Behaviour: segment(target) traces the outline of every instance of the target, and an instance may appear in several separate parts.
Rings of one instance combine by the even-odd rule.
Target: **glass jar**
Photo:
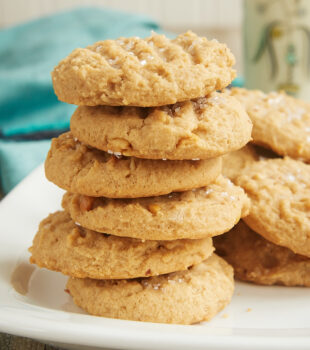
[[[252,89],[260,89],[266,92],[273,91],[283,90],[294,96],[310,101],[310,0],[244,0],[244,59],[245,87]]]

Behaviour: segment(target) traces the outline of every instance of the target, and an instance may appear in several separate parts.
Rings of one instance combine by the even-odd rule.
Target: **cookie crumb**
[[[222,315],[222,318],[226,318],[225,319],[229,318],[229,315],[226,313]]]
[[[251,312],[252,310],[252,308],[249,308],[245,311],[247,312]]]

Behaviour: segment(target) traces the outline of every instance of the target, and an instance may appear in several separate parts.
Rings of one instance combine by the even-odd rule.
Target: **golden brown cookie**
[[[266,94],[258,90],[249,90],[237,88],[231,89],[231,95],[237,98],[245,107],[253,123],[253,129],[252,136],[254,142],[263,146],[270,148],[275,152],[283,156],[288,156],[310,162],[310,104],[301,100],[296,99],[283,93],[279,93],[273,92]]]
[[[99,280],[70,278],[67,284],[67,288],[75,303],[91,314],[105,317],[148,322],[165,323],[188,324],[209,320],[213,317],[229,303],[232,296],[234,287],[233,276],[233,269],[221,258],[213,254],[212,256],[200,264],[188,269],[189,270],[154,277],[128,280]]]
[[[198,240],[150,241],[113,236],[104,234],[86,229],[74,223],[67,213],[60,211],[50,215],[42,221],[30,249],[32,254],[30,261],[38,266],[61,272],[64,274],[79,278],[112,279],[144,277],[153,276],[186,269],[201,262],[211,255],[213,250],[212,240],[209,238]]]
[[[220,176],[215,182],[205,187],[190,191],[174,193],[162,196],[131,199],[115,199],[88,197],[77,194],[65,193],[62,204],[65,210],[69,212],[73,220],[90,229],[115,235],[151,240],[171,240],[187,238],[194,239],[214,236],[230,230],[241,218],[249,213],[249,200],[241,188],[232,184],[229,180]]]
[[[149,159],[170,159],[174,160],[193,159],[205,159],[215,157],[240,148],[246,144],[251,138],[252,123],[244,109],[236,99],[223,93],[214,92],[209,97],[205,97],[172,105],[154,108],[118,107],[101,106],[93,107],[81,106],[77,108],[71,119],[71,133],[81,141],[98,149],[108,152],[116,152],[123,155]]]
[[[236,183],[244,188],[251,200],[251,205],[250,214],[243,219],[253,230],[275,244],[289,248],[296,253],[310,257],[310,166],[300,161],[294,160],[287,157],[283,159],[276,159],[262,160],[254,163],[246,168],[243,174],[236,179]]]
[[[232,152],[227,154],[222,157],[223,163],[222,170],[222,174],[230,179],[234,181],[236,177],[240,175],[245,168],[247,166],[258,160],[259,158],[253,146],[249,144],[239,150]]]
[[[144,107],[170,104],[204,96],[213,91],[222,89],[228,85],[236,75],[232,67],[235,62],[233,55],[225,45],[214,40],[210,41],[191,32],[187,32],[171,40],[162,35],[154,34],[145,39],[135,37],[101,41],[87,47],[75,49],[70,55],[61,61],[52,73],[53,86],[56,94],[60,100],[71,104],[92,106],[99,105],[127,105]]]
[[[221,171],[221,158],[215,158],[197,161],[177,161],[149,160],[116,156],[89,147],[73,138],[71,133],[65,133],[52,141],[52,145],[45,162],[45,172],[47,179],[53,182],[60,187],[68,191],[94,197],[131,198],[162,195],[175,191],[183,191],[194,188],[205,186],[214,181]]]
[[[268,241],[253,231],[241,221],[231,231],[214,239],[214,244],[216,248],[216,253],[223,257],[227,262],[233,266],[235,277],[241,280],[252,282],[257,284],[272,285],[276,284],[290,286],[306,286],[310,287],[310,259],[301,255],[295,254],[287,248],[276,245]]]

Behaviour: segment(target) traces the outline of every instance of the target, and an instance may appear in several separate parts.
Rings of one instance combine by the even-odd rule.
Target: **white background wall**
[[[242,39],[241,35],[242,15],[242,0],[0,0],[0,28],[6,27],[45,15],[82,5],[92,6],[102,6],[132,12],[148,14],[160,23],[165,29],[179,33],[191,29],[201,35],[205,35],[209,38],[215,38],[226,43],[231,48],[237,59],[237,70],[242,71]]]

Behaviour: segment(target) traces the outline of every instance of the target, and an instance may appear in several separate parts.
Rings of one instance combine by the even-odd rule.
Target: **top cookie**
[[[253,123],[253,133],[252,131],[253,142],[272,149],[275,152],[283,156],[288,156],[310,162],[310,104],[289,96],[284,93],[279,93],[273,92],[266,94],[258,90],[249,90],[237,88],[233,88],[230,93],[238,99],[245,107]]]
[[[194,159],[205,159],[219,156],[242,147],[251,139],[252,122],[238,100],[226,94],[215,92],[206,97],[179,103],[173,105],[155,108],[115,107],[101,106],[93,107],[79,106],[71,118],[71,131],[73,135],[83,142],[103,151],[118,152],[123,155],[149,159],[169,159],[173,160]]]
[[[237,177],[236,182],[239,186],[243,187],[251,200],[251,205],[250,214],[244,220],[250,228],[275,244],[289,248],[296,253],[310,257],[310,165],[288,158],[282,159],[272,159],[254,162],[246,168],[241,176]]]
[[[232,67],[236,60],[226,45],[219,43],[215,40],[210,41],[191,32],[187,32],[171,40],[162,35],[154,34],[144,40],[137,37],[100,41],[85,48],[78,48],[59,63],[52,73],[53,86],[59,100],[69,103],[88,106],[103,105],[119,106],[124,105],[148,107],[146,106],[161,106],[204,96],[213,91],[222,89],[228,85],[236,75]]]

